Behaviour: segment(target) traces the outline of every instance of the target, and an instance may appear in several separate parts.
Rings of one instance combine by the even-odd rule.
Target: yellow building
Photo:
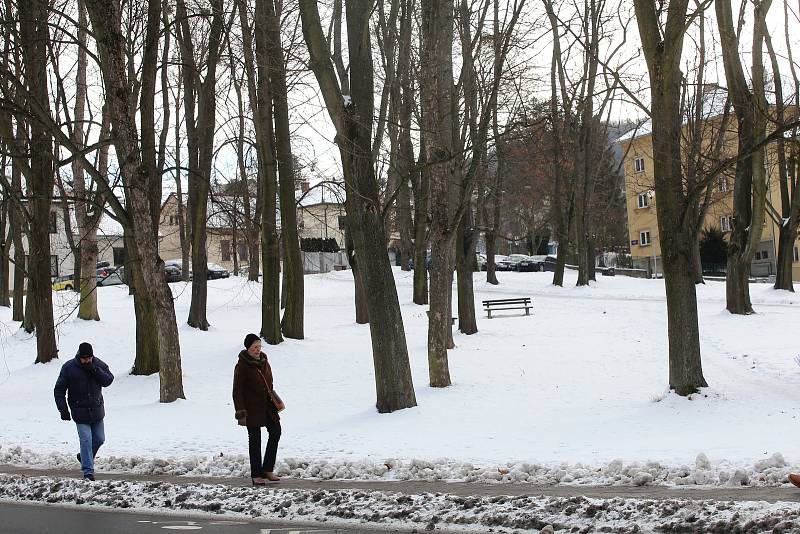
[[[660,239],[656,215],[657,199],[654,193],[652,137],[646,124],[643,128],[622,137],[618,140],[623,156],[623,167],[630,248],[634,267],[645,269],[660,276],[662,272]],[[704,228],[717,227],[727,236],[730,232],[733,209],[733,179],[731,175],[718,177],[712,185],[711,199],[704,222]],[[776,273],[777,251],[780,219],[776,213],[766,215],[761,241],[752,260],[751,275],[759,277],[767,277]],[[768,213],[771,205],[779,212],[781,204],[776,155],[770,151],[767,156],[768,184]],[[797,240],[793,252],[793,280],[800,281],[800,240]],[[723,155],[735,152],[737,144],[735,131],[729,131],[724,142]],[[719,122],[718,119],[709,119],[708,123]],[[710,151],[711,147],[707,146],[703,149]],[[710,141],[703,143],[710,145]]]

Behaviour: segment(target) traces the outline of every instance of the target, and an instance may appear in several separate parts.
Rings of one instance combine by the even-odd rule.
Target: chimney
[[[301,188],[301,193],[304,194],[308,193],[308,192],[310,188],[310,184],[308,180],[302,180],[300,184]]]

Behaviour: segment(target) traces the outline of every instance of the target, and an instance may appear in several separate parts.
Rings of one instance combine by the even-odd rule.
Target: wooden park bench
[[[527,297],[522,298],[504,299],[486,300],[482,302],[489,319],[491,319],[493,311],[507,310],[520,309],[524,309],[526,315],[529,315],[532,308],[532,303],[531,298]]]

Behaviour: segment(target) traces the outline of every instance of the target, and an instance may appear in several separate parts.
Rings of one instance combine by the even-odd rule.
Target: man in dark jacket
[[[63,420],[68,421],[72,419],[76,423],[80,444],[80,452],[78,456],[85,479],[94,481],[94,457],[105,440],[103,420],[105,415],[102,388],[110,385],[114,378],[107,365],[93,355],[93,347],[85,342],[79,345],[79,349],[74,359],[67,361],[63,366],[54,388],[55,402]]]

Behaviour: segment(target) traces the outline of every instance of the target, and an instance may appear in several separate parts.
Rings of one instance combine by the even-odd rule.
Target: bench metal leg
[[[489,319],[491,319],[492,318],[491,311],[492,310],[487,310],[488,318]]]

